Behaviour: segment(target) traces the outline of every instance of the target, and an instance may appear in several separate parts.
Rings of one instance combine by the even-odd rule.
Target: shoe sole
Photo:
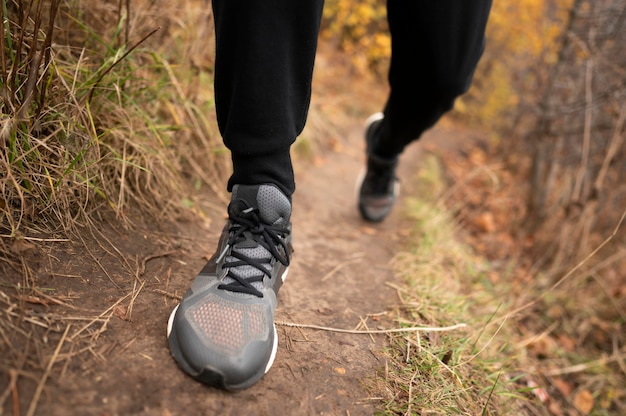
[[[244,389],[254,384],[264,375],[268,373],[274,362],[276,357],[278,346],[278,339],[276,326],[273,322],[273,335],[274,335],[271,355],[262,374],[257,374],[247,381],[237,385],[227,385],[223,382],[223,378],[219,372],[208,368],[203,370],[196,376],[192,375],[196,373],[182,357],[182,354],[176,354],[173,350],[172,353],[176,361],[180,363],[184,370],[195,378],[199,378],[206,370],[217,376],[219,382],[215,383],[230,391],[235,391]],[[168,341],[172,333],[174,319],[180,304],[178,304],[171,313],[168,319],[166,334]],[[289,268],[287,268],[281,276],[281,280],[284,282],[287,277]]]
[[[393,206],[391,206],[382,216],[373,218],[369,216],[365,213],[365,209],[362,205],[360,199],[360,190],[368,169],[363,168],[360,172],[357,178],[354,190],[355,198],[358,202],[358,209],[364,219],[371,222],[382,222],[390,213]],[[372,114],[364,121],[364,126],[366,136],[371,124],[384,118],[384,115],[381,111],[376,113]],[[400,192],[400,183],[396,180],[394,184],[393,194],[395,200],[397,198]]]
[[[374,122],[380,120],[384,118],[384,114],[382,112],[379,112],[372,114],[366,119],[364,123],[365,129],[367,132],[367,128]]]

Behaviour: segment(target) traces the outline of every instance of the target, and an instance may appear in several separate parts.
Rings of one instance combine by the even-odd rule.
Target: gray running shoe
[[[398,156],[391,160],[378,157],[372,153],[372,148],[376,132],[383,119],[383,113],[375,113],[366,120],[365,136],[367,147],[367,160],[365,173],[361,175],[358,181],[358,208],[363,218],[369,221],[378,222],[384,220],[391,211],[399,192],[399,182],[395,173],[398,163]]]
[[[275,185],[257,185],[253,186],[235,185],[228,209],[229,218],[220,238],[216,252],[192,283],[191,287],[169,318],[168,327],[168,340],[171,353],[182,369],[196,379],[210,385],[228,390],[240,390],[253,385],[269,370],[275,357],[278,342],[274,320],[278,291],[286,277],[292,250],[290,217],[291,213],[291,202]]]

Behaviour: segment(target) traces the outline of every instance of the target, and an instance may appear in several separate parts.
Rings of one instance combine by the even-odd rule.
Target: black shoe
[[[383,113],[375,113],[366,120],[365,135],[367,146],[367,158],[366,173],[359,178],[358,208],[363,218],[368,221],[377,222],[383,221],[391,211],[399,192],[399,182],[395,173],[398,163],[398,157],[391,159],[387,159],[376,156],[372,152],[372,148],[375,137],[376,128],[379,126],[383,119]]]

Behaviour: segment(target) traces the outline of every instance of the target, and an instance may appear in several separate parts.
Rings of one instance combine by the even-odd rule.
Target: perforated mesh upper
[[[261,339],[267,337],[270,326],[262,305],[248,305],[235,302],[210,294],[205,301],[189,308],[186,312],[186,317],[189,323],[193,326],[196,333],[201,339],[203,343],[215,351],[238,354],[250,340]]]
[[[276,187],[267,185],[261,185],[257,195],[257,202],[261,219],[262,219],[269,224],[274,224],[281,220],[288,220],[290,215],[291,205],[286,196]]]

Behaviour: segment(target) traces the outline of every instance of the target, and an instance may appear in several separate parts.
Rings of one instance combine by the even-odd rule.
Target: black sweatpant
[[[313,67],[323,4],[323,0],[213,0],[216,38],[215,94],[218,125],[225,144],[232,152],[233,172],[228,185],[230,191],[235,184],[274,183],[289,196],[295,191],[295,184],[289,149],[304,127],[310,102]],[[385,116],[377,143],[372,151],[379,156],[391,158],[401,153],[407,144],[417,139],[453,106],[454,100],[468,89],[476,66],[484,48],[484,33],[492,0],[388,0],[387,5],[392,44],[392,52],[389,79],[391,90],[384,111]]]

